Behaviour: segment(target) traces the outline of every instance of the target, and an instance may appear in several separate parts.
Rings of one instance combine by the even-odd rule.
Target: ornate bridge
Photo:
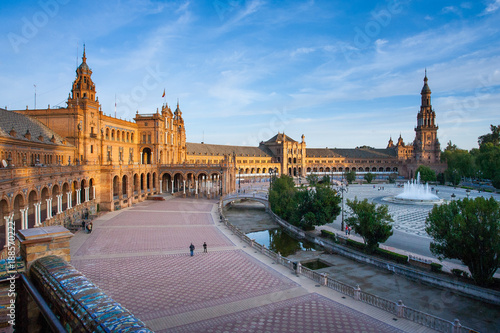
[[[249,191],[244,193],[239,192],[241,193],[234,192],[222,197],[221,202],[222,200],[222,206],[225,206],[230,203],[235,201],[244,199],[247,200],[255,201],[261,203],[265,206],[266,210],[269,210],[269,205],[267,193],[260,192],[256,191]]]

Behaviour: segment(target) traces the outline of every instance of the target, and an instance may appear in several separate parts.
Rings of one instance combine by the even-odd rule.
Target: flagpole
[[[117,115],[116,112],[117,105],[116,100],[116,93],[115,96],[115,119]]]

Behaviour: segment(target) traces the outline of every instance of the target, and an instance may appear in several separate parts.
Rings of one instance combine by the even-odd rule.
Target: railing
[[[54,333],[67,333],[67,331],[44,299],[39,292],[35,287],[27,278],[23,273],[17,279],[18,283],[21,288],[18,288],[19,291],[25,290],[28,294],[33,300],[36,304],[44,318],[45,318],[46,322]],[[15,321],[20,323],[22,325],[16,325],[16,328],[19,329],[26,328],[27,322],[21,321]],[[27,306],[27,304],[22,304],[26,302],[20,302],[17,306],[21,308]],[[26,307],[23,312],[27,311]]]
[[[223,213],[223,207],[222,202],[234,195],[221,198],[218,206],[219,214],[225,224],[234,234],[239,236],[244,241],[263,254],[286,267],[295,271],[297,275],[302,275],[322,285],[367,304],[371,305],[395,315],[412,321],[440,332],[453,333],[473,333],[477,331],[461,325],[457,318],[453,323],[444,319],[405,306],[401,301],[397,302],[391,301],[375,295],[361,291],[359,287],[355,288],[339,281],[330,278],[324,275],[302,266],[299,262],[296,267],[293,262],[270,250],[251,239],[230,223]],[[270,212],[279,224],[288,229],[298,229],[298,234],[304,234],[303,231],[291,225],[277,216],[272,212]]]
[[[371,305],[386,311],[393,314],[397,315],[397,304],[396,302],[387,300],[369,293],[359,291],[359,300],[363,302]]]

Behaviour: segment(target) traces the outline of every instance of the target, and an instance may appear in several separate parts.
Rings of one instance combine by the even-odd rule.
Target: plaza
[[[349,299],[304,277],[298,277],[281,265],[276,265],[268,258],[250,248],[218,221],[215,200],[181,198],[165,195],[166,201],[146,201],[126,209],[105,214],[94,220],[94,231],[90,234],[77,232],[71,242],[72,264],[105,292],[142,320],[152,329],[158,332],[325,332],[431,332],[432,330],[400,318],[394,320],[392,315],[368,305]],[[189,257],[188,246],[192,242],[196,247],[194,257]],[[203,253],[202,247],[203,241],[208,243],[208,253]]]

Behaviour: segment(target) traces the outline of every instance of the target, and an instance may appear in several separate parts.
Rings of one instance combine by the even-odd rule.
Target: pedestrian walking
[[[352,228],[353,227],[349,226],[348,233],[348,235],[350,235]]]
[[[346,224],[345,230],[345,234],[348,235],[348,228],[349,228]]]
[[[194,254],[195,247],[191,242],[191,245],[189,247],[190,251],[190,255],[193,256]]]
[[[205,241],[203,244],[204,253],[207,253],[207,245]]]

